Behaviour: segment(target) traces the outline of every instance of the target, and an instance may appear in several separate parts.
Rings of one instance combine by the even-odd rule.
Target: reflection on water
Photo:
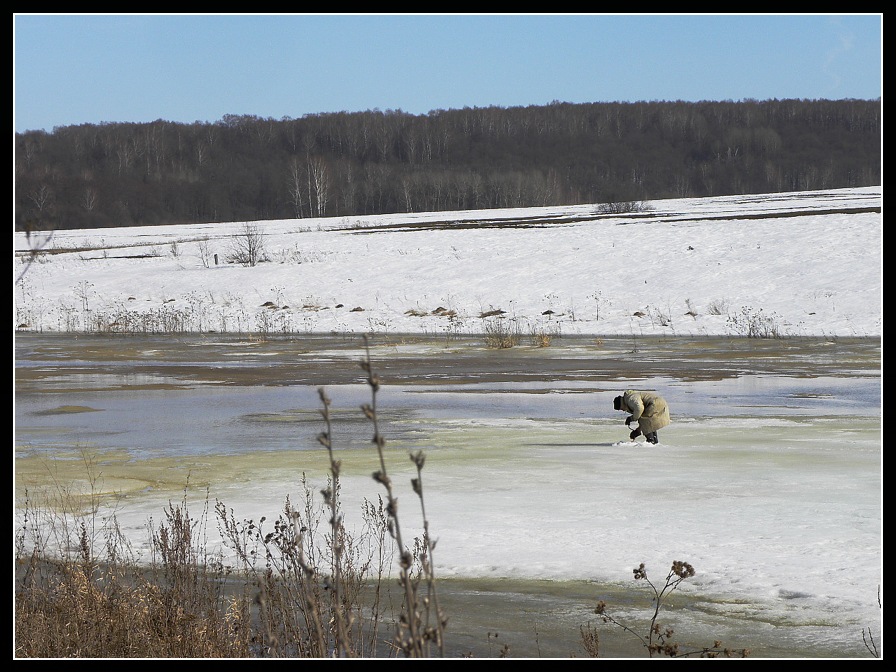
[[[699,571],[686,595],[676,602],[676,630],[751,648],[757,656],[862,656],[861,628],[882,623],[875,599],[881,568],[881,347],[875,340],[633,339],[562,338],[548,348],[522,347],[492,351],[475,339],[451,340],[393,336],[373,339],[370,356],[383,383],[377,402],[394,482],[406,486],[413,474],[408,451],[426,450],[427,509],[440,542],[435,558],[452,606],[457,647],[489,644],[481,630],[498,631],[514,643],[510,655],[581,655],[577,625],[593,619],[593,600],[630,595],[631,568],[644,560],[658,575],[671,559],[689,560]],[[188,483],[219,498],[248,518],[274,515],[303,472],[322,488],[329,462],[316,437],[323,428],[317,387],[324,386],[332,400],[333,438],[343,464],[341,481],[347,513],[377,491],[369,475],[377,468],[370,424],[359,410],[371,398],[359,362],[364,353],[361,339],[316,337],[263,342],[224,338],[119,338],[23,335],[16,338],[15,424],[16,488],[82,480],[85,453],[95,460],[106,492],[115,494],[123,530],[135,533]],[[660,432],[660,447],[629,443],[621,415],[612,410],[612,397],[627,387],[657,389],[670,401],[674,424]]]

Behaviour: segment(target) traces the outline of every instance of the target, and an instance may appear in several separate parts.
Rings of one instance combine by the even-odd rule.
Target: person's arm
[[[631,414],[626,420],[627,427],[632,422],[638,421],[644,411],[644,405],[640,395],[630,395],[625,397],[624,401]]]

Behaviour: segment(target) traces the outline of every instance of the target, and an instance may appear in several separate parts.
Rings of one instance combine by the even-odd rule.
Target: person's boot
[[[654,444],[658,444],[658,436],[657,432],[653,432],[647,435],[646,436],[646,441],[649,443]]]

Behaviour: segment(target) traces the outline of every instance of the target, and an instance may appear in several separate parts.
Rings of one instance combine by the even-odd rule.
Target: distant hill
[[[721,102],[554,103],[546,106],[468,108],[411,115],[398,110],[321,114],[279,119],[229,115],[214,123],[181,124],[172,122],[88,124],[15,134],[15,230],[54,230],[397,213],[605,203],[874,186],[882,183],[882,102],[878,100],[785,100]]]

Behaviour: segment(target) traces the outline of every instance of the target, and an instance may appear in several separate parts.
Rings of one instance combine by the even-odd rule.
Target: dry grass
[[[485,342],[488,348],[498,349],[511,348],[519,345],[522,336],[519,326],[515,321],[506,319],[501,316],[496,317],[489,313],[490,319],[484,320],[484,326]]]
[[[88,517],[69,528],[78,534],[62,550],[38,544],[25,554],[26,542],[40,541],[38,531],[27,523],[17,535],[17,553],[15,603],[15,656],[25,658],[129,658],[136,657],[169,658],[248,657],[251,637],[249,593],[226,586],[229,577],[220,563],[206,562],[194,536],[197,529],[185,507],[175,506],[166,511],[167,521],[152,533],[154,556],[148,567],[139,565],[114,524],[106,527],[99,538],[92,536]]]
[[[190,511],[185,493],[182,503],[168,505],[159,524],[149,521],[150,559],[140,562],[113,517],[102,519],[93,466],[87,459],[89,493],[76,495],[64,488],[38,506],[26,501],[15,539],[15,658],[70,658],[429,657],[444,654],[444,630],[448,620],[439,608],[432,559],[435,543],[430,539],[423,498],[423,452],[409,455],[417,470],[411,486],[419,498],[424,534],[407,542],[402,535],[396,500],[384,458],[385,438],[379,433],[376,400],[380,383],[370,364],[369,352],[362,363],[371,391],[371,402],[361,408],[372,425],[373,442],[380,456],[380,468],[373,477],[386,491],[376,502],[364,501],[362,531],[354,534],[345,527],[339,497],[340,462],[335,459],[330,439],[329,398],[320,390],[325,429],[318,438],[331,457],[328,484],[319,500],[301,475],[306,499],[297,507],[288,498],[273,525],[266,520],[238,520],[222,501],[215,501],[212,513],[208,495],[200,515]],[[206,551],[210,520],[214,521],[235,564],[225,564],[222,552],[214,555]],[[397,555],[400,599],[393,599],[392,563]]]

